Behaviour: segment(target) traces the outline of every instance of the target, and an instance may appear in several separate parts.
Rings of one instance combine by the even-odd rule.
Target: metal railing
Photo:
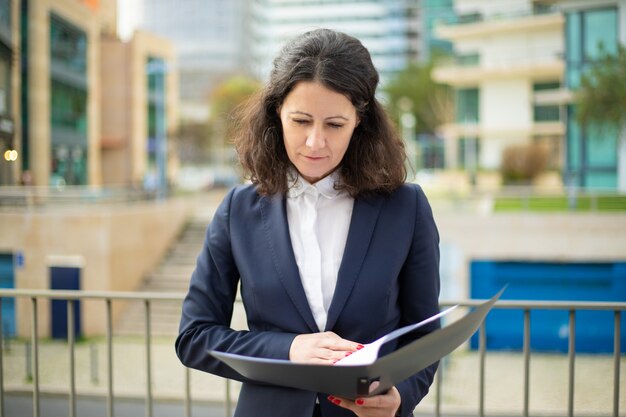
[[[15,207],[41,207],[82,204],[100,204],[104,203],[117,204],[156,199],[156,192],[149,190],[124,186],[67,186],[0,186],[0,206]]]
[[[0,322],[2,322],[2,301],[7,298],[30,298],[32,355],[31,360],[32,374],[33,417],[40,417],[40,386],[38,318],[39,299],[56,300],[67,300],[67,337],[69,357],[69,381],[68,385],[69,416],[74,417],[76,413],[76,389],[75,326],[74,303],[83,300],[102,300],[106,307],[106,347],[107,387],[106,391],[107,417],[114,417],[113,334],[112,305],[113,301],[128,301],[133,300],[143,302],[145,317],[145,331],[144,336],[146,369],[145,382],[145,415],[149,417],[153,416],[152,359],[151,306],[153,302],[170,301],[182,301],[183,293],[155,293],[45,290],[0,289]],[[576,334],[576,312],[581,310],[610,311],[614,312],[613,383],[612,417],[618,417],[620,404],[621,314],[626,308],[626,302],[507,301],[499,300],[493,309],[515,309],[523,311],[523,409],[522,416],[529,417],[531,347],[530,342],[530,310],[558,310],[567,311],[569,316],[568,351],[568,388],[567,417],[574,417],[574,383],[576,352],[575,346]],[[485,417],[485,383],[486,329],[484,323],[479,330],[479,365],[478,416]],[[192,401],[190,385],[190,370],[185,368],[184,386],[184,416],[191,416]],[[438,417],[442,415],[442,372],[436,373],[434,414]],[[5,417],[4,357],[3,349],[0,349],[0,417]],[[226,388],[226,395],[224,399],[225,416],[230,417],[232,413],[231,392],[229,380],[225,380]],[[441,308],[457,304],[469,308],[478,306],[483,300],[466,300],[458,302],[441,302]],[[0,332],[0,347],[4,345],[2,332]]]

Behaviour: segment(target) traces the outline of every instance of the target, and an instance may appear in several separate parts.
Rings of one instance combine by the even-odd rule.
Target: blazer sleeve
[[[207,230],[205,241],[190,282],[189,290],[183,302],[179,334],[175,343],[176,352],[182,363],[186,366],[236,380],[245,381],[248,380],[207,353],[212,350],[251,356],[278,359],[288,359],[289,350],[295,334],[271,331],[235,331],[230,326],[239,278],[237,266],[234,260],[231,247],[230,222],[236,220],[230,218],[231,207],[234,203],[237,189],[233,188],[227,195],[217,210]]]
[[[400,303],[402,310],[402,325],[418,322],[439,312],[438,298],[440,289],[439,266],[439,236],[430,206],[425,195],[420,187],[415,185],[417,204],[412,244],[400,276]],[[432,382],[438,366],[438,361],[396,386],[402,398],[400,416],[408,416],[427,393]],[[426,326],[421,335],[435,330],[441,326],[438,321],[430,326]]]

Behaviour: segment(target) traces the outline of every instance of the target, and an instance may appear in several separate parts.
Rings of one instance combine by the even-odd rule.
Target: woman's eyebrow
[[[302,111],[292,111],[287,114],[292,115],[303,115],[308,117],[313,118],[313,115],[310,114]],[[336,115],[334,116],[330,116],[325,118],[324,120],[338,119],[342,119],[346,121],[350,121],[348,120],[350,119],[342,115]]]
[[[313,116],[310,114],[305,112],[299,111],[292,111],[288,113],[290,114],[288,115],[304,115],[312,118]]]

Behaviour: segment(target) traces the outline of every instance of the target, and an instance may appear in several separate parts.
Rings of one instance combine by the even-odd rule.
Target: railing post
[[[568,417],[574,417],[574,390],[575,368],[575,310],[569,310],[569,330],[568,353],[569,370],[568,391]]]
[[[32,365],[32,344],[29,340],[24,343],[25,371],[26,379],[28,382],[32,382],[33,378]]]
[[[2,303],[3,299],[0,296],[0,417],[4,417],[4,392],[3,375],[4,371],[3,366],[4,341],[4,326],[2,326],[3,322],[2,313]]]
[[[619,413],[620,381],[620,368],[621,346],[621,314],[620,310],[615,310],[614,315],[614,382],[613,405],[613,416],[618,417]]]
[[[185,366],[184,368],[185,376],[185,398],[184,409],[185,417],[191,417],[191,405],[190,372],[190,368],[189,368]]]
[[[479,342],[480,362],[479,379],[479,417],[485,417],[485,368],[486,346],[486,324],[487,323],[483,322],[480,327],[479,332]]]
[[[96,343],[90,343],[90,381],[95,384],[99,384],[99,366],[98,347]]]
[[[38,350],[38,318],[37,299],[32,296],[31,301],[32,319],[31,323],[32,327],[31,335],[32,349],[32,357],[33,383],[33,413],[34,417],[39,417],[40,415],[39,375]]]
[[[441,417],[441,395],[443,379],[443,359],[442,359],[438,370],[436,374],[436,390],[435,395],[436,393],[435,402],[435,417]]]
[[[146,417],[152,417],[152,395],[151,362],[151,328],[150,305],[150,299],[144,299],[145,313],[145,333],[146,355]]]
[[[75,376],[75,349],[74,314],[74,300],[67,300],[67,332],[69,356],[69,373],[70,371],[69,379],[70,383],[69,396],[69,417],[76,417]]]
[[[228,417],[232,416],[231,397],[231,385],[230,379],[225,379],[226,389],[226,393],[225,412],[225,416]]]
[[[529,417],[529,379],[530,371],[529,372],[530,359],[530,310],[525,308],[524,313],[524,326],[523,347],[524,369],[524,396],[523,413],[523,417]]]
[[[113,337],[112,324],[112,300],[109,298],[106,299],[106,332],[107,354],[107,417],[113,417],[113,354],[112,341]]]

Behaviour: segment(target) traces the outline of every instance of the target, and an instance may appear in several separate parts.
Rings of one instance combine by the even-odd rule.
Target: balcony
[[[536,13],[524,12],[501,14],[486,17],[478,13],[474,13],[461,16],[456,24],[441,25],[436,28],[436,33],[437,37],[451,41],[480,37],[496,35],[511,32],[527,32],[540,30],[553,29],[561,31],[564,24],[564,19],[561,14],[550,9],[548,12]]]
[[[538,79],[561,79],[565,70],[565,65],[559,55],[550,50],[533,48],[525,51],[523,55],[511,52],[493,56],[489,59],[476,59],[474,64],[468,63],[468,59],[462,56],[444,63],[433,69],[432,77],[438,82],[458,87],[467,87],[476,86],[481,82],[486,80],[519,78]]]
[[[108,417],[115,416],[130,397],[135,399],[135,416],[141,407],[148,417],[168,409],[168,414],[189,416],[199,407],[209,408],[211,416],[231,416],[239,384],[183,367],[173,355],[174,335],[153,337],[152,331],[154,320],[152,308],[156,303],[168,303],[179,308],[183,295],[176,293],[142,293],[24,290],[0,289],[0,304],[16,297],[23,305],[23,320],[30,320],[31,336],[25,340],[0,338],[0,416],[8,410],[15,412],[16,392],[26,393],[30,400],[22,401],[22,413],[40,416],[43,406],[51,401],[52,396],[65,403],[66,415],[73,417],[89,401],[102,403]],[[604,415],[617,417],[626,405],[620,386],[620,374],[625,366],[621,360],[621,319],[626,303],[499,301],[493,309],[518,310],[523,314],[522,326],[523,344],[521,352],[486,351],[491,332],[486,326],[482,326],[476,339],[477,349],[460,348],[443,360],[430,393],[416,409],[416,415],[497,415],[584,415]],[[68,300],[67,329],[75,329],[74,303],[99,303],[103,308],[102,320],[106,331],[102,338],[78,341],[73,331],[69,330],[66,340],[48,341],[40,337],[42,311],[53,300]],[[576,352],[577,313],[585,311],[613,312],[613,353],[588,355]],[[533,352],[531,346],[531,318],[537,311],[560,310],[567,314],[567,326],[557,329],[567,339],[567,352],[563,354]],[[111,314],[117,303],[138,302],[144,307],[144,333],[132,337],[115,335]],[[441,307],[458,304],[467,309],[479,304],[479,300],[465,300],[460,302],[442,302]]]

